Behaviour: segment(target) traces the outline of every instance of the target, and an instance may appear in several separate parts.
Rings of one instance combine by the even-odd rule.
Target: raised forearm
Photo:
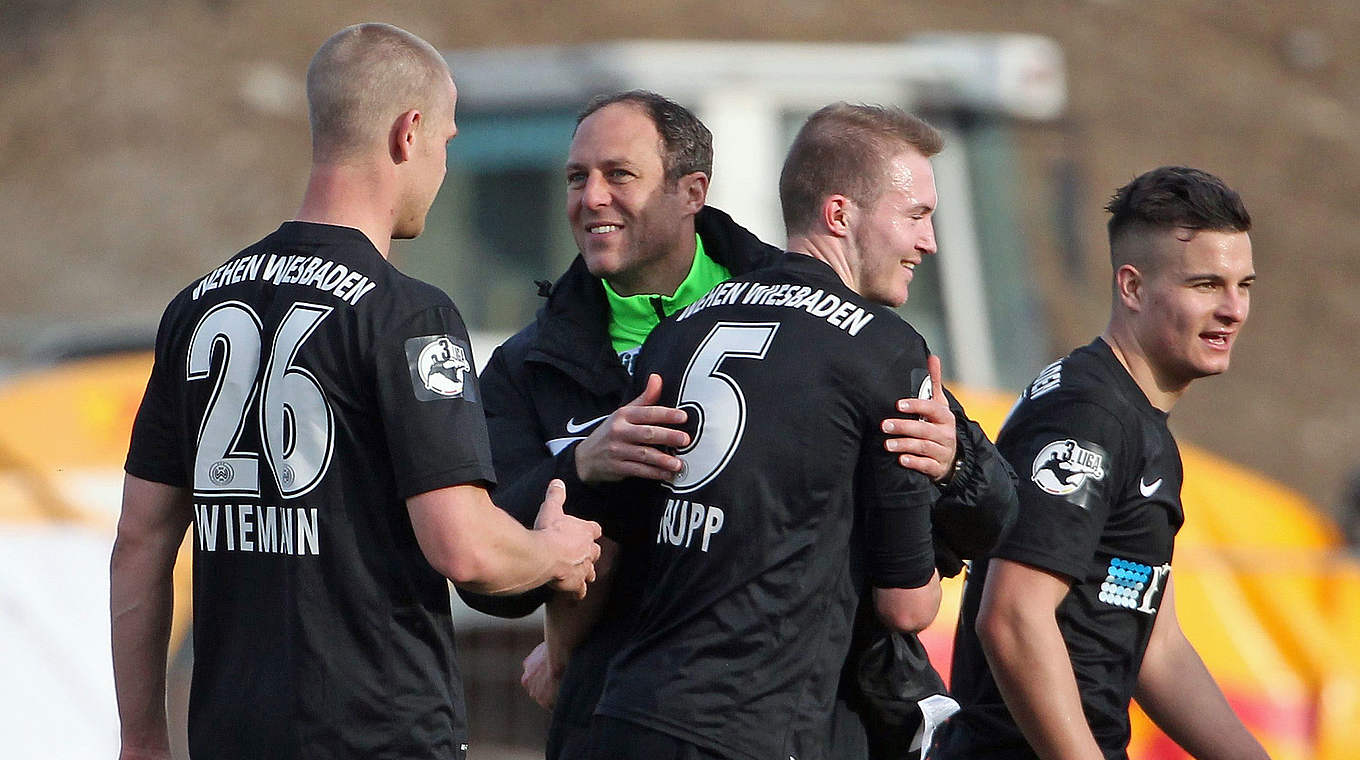
[[[596,580],[590,587],[584,599],[576,599],[564,594],[556,594],[545,607],[545,621],[544,630],[548,651],[548,663],[555,677],[560,677],[564,671],[571,654],[587,636],[598,620],[611,591],[618,545],[609,539],[601,539],[601,555],[596,567],[597,571]]]
[[[468,485],[450,487],[417,495],[406,500],[412,524],[422,552],[433,567],[461,587],[485,594],[519,594],[550,582],[561,588],[583,591],[583,582],[593,578],[593,562],[599,551],[594,541],[600,534],[599,525],[562,515],[561,506],[566,495],[560,485],[551,489],[539,513],[538,528],[530,531],[490,501],[483,489]]]

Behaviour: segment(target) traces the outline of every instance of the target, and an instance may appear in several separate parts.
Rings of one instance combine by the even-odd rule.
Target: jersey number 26
[[[237,450],[253,401],[265,455],[281,495],[290,498],[308,493],[324,476],[333,452],[334,415],[318,381],[310,372],[293,364],[300,347],[332,310],[331,306],[295,302],[275,331],[263,376],[258,372],[262,356],[262,323],[250,305],[229,300],[207,311],[193,332],[188,351],[186,377],[189,381],[210,380],[213,354],[220,349],[224,358],[201,423],[194,465],[194,492],[199,494],[260,496],[259,453]]]

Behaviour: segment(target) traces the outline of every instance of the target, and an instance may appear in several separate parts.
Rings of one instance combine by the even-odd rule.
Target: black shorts
[[[590,760],[729,760],[724,756],[664,733],[622,720],[598,715],[592,718],[590,736]]]

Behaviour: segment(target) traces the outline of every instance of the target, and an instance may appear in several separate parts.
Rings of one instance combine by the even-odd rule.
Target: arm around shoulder
[[[970,420],[955,397],[945,388],[945,394],[958,426],[958,449],[956,469],[932,512],[932,523],[937,542],[959,559],[975,559],[986,554],[1016,518],[1019,510],[1015,472],[976,422]]]

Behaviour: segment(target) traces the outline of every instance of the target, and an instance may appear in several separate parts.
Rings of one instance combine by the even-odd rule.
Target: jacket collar
[[[557,367],[583,383],[604,392],[619,390],[630,380],[611,344],[607,330],[609,311],[601,281],[590,274],[582,257],[578,255],[566,271],[551,288],[546,303],[536,314],[537,335],[526,356],[526,360],[544,362]],[[770,264],[781,254],[781,249],[765,243],[720,210],[706,206],[696,215],[695,225],[708,255],[736,276]]]

